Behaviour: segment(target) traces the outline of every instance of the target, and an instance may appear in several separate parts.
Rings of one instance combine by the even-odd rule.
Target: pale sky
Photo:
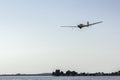
[[[109,72],[116,71],[120,70],[120,15],[120,0],[0,0],[0,74],[7,73],[34,73],[51,72],[56,69],[60,69],[64,71],[68,70],[74,70],[80,72]],[[77,28],[74,29],[70,28],[64,28],[59,26],[77,25],[81,23],[86,23],[88,20],[90,23],[95,22],[102,21],[104,22],[90,27],[81,29]]]

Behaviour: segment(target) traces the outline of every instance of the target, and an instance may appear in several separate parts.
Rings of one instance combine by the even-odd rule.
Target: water
[[[46,76],[0,76],[0,80],[120,80],[120,76],[86,76],[72,77],[60,77]]]

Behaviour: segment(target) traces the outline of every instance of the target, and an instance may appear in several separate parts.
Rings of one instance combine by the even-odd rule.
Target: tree
[[[71,75],[71,71],[69,69],[67,72],[66,70],[66,75],[69,76]]]
[[[75,71],[72,71],[71,74],[73,76],[77,76],[79,74]]]

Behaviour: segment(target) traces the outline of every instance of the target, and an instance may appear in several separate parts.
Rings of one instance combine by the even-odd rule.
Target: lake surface
[[[0,76],[0,80],[120,80],[120,76],[86,76],[72,77],[60,77],[46,76]]]

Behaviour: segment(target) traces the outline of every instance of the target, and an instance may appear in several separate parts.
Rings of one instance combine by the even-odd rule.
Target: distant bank
[[[54,71],[56,72],[52,72],[52,75],[55,76],[120,76],[120,71],[108,73],[100,72],[92,73],[88,73],[82,72],[84,73],[79,73],[75,71],[71,71],[69,70],[65,72],[61,71],[58,69],[56,70]]]
[[[35,74],[23,74],[17,73],[19,74],[1,74],[0,76],[52,76],[52,73],[47,73]]]
[[[47,73],[35,74],[23,74],[19,73],[15,74],[0,74],[0,76],[120,76],[120,71],[108,73],[101,72],[91,73],[87,73],[85,72],[79,73],[75,71],[67,70],[69,71],[64,72],[59,69],[56,69],[55,71],[51,73]]]

